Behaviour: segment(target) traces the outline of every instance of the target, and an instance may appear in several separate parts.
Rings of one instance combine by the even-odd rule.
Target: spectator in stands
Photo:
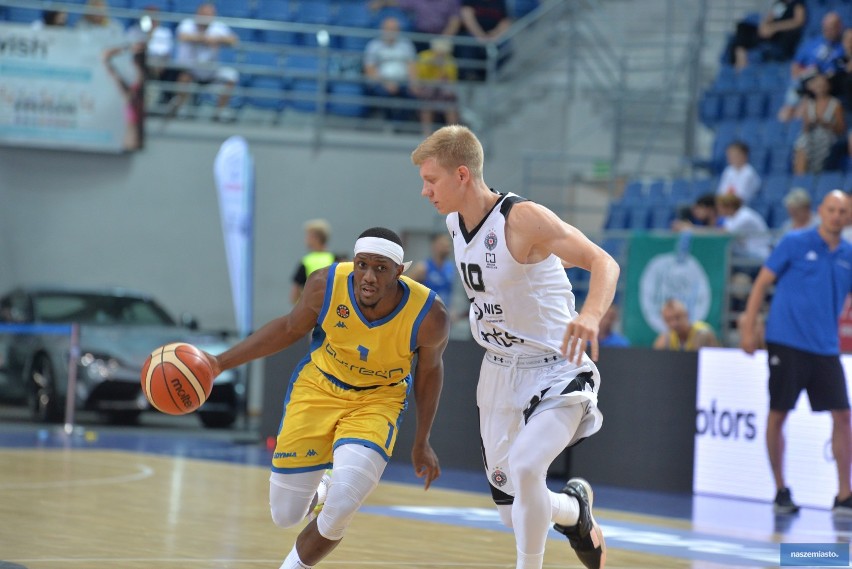
[[[630,340],[625,336],[616,331],[617,323],[619,319],[619,307],[613,303],[601,319],[599,325],[598,345],[602,347],[630,347]]]
[[[829,74],[835,71],[839,61],[843,56],[844,52],[841,40],[843,29],[843,24],[839,15],[835,12],[829,12],[822,19],[822,35],[802,43],[799,47],[791,65],[791,84],[788,89],[784,104],[779,112],[778,118],[782,121],[787,121],[793,118],[801,96],[805,91],[805,84],[812,77],[818,74]]]
[[[810,228],[818,226],[820,222],[819,216],[811,210],[812,205],[811,198],[807,190],[800,188],[794,188],[783,198],[783,203],[788,213],[789,218],[781,225],[780,230],[782,234],[793,230]]]
[[[410,96],[408,84],[414,77],[415,72],[416,50],[411,40],[400,35],[400,24],[396,18],[389,17],[382,20],[380,37],[371,40],[365,48],[364,69],[366,76],[374,82],[371,89],[374,96],[391,98],[406,99]],[[392,107],[385,110],[385,117],[392,120],[405,120],[408,114],[405,109],[397,109]]]
[[[67,26],[68,20],[68,13],[61,10],[43,10],[41,19],[35,21],[31,24],[33,29],[41,29],[47,27],[63,27]]]
[[[832,94],[838,97],[846,113],[852,112],[852,28],[848,28],[844,30],[841,41],[843,49],[843,55],[837,61],[834,73],[830,75],[831,89]]]
[[[749,146],[741,141],[734,141],[726,148],[726,158],[728,164],[722,173],[717,191],[719,195],[732,193],[740,197],[744,203],[749,203],[761,188],[761,178],[755,169],[749,162]]]
[[[169,66],[174,50],[174,34],[168,26],[163,26],[158,18],[159,8],[153,5],[144,7],[144,12],[139,21],[130,27],[127,33],[134,41],[138,40],[146,42],[146,54],[147,78],[154,80],[165,79],[164,76]],[[176,78],[177,72],[172,80]]]
[[[303,256],[292,278],[292,284],[290,298],[291,303],[295,305],[299,298],[310,274],[317,270],[331,265],[336,259],[336,255],[327,249],[328,241],[331,235],[331,226],[325,219],[314,219],[306,222],[303,227],[305,243],[308,253]]]
[[[795,143],[793,162],[793,170],[795,174],[818,173],[822,171],[835,143],[846,131],[844,112],[839,100],[831,95],[829,80],[825,75],[819,74],[810,79],[806,84],[808,96],[804,97],[799,104],[797,115],[802,121],[802,131]]]
[[[177,48],[175,62],[181,68],[176,81],[188,88],[192,82],[202,85],[209,85],[215,82],[222,87],[218,97],[214,119],[231,119],[227,109],[231,91],[240,79],[236,68],[216,66],[220,47],[232,47],[238,43],[238,38],[227,25],[215,20],[216,10],[214,4],[204,3],[197,8],[195,17],[184,19],[177,28]],[[175,115],[189,96],[189,89],[177,93],[172,100],[169,111],[170,116]]]
[[[740,197],[734,194],[725,194],[716,197],[716,204],[719,215],[723,217],[722,229],[733,236],[731,251],[733,257],[742,260],[764,261],[770,253],[771,241],[768,226],[762,216],[755,210],[745,205]]]
[[[411,14],[415,32],[427,34],[453,36],[457,34],[460,28],[460,0],[372,0],[369,7],[373,10],[379,10],[386,7],[398,6]],[[415,41],[415,45],[419,51],[428,47],[428,43]]]
[[[701,321],[691,322],[687,308],[682,302],[676,299],[668,299],[664,303],[660,312],[668,330],[658,335],[653,344],[653,348],[657,350],[696,351],[701,348],[718,346],[719,343],[711,326],[705,322]]]
[[[447,232],[433,234],[430,245],[430,258],[415,264],[408,273],[409,277],[423,284],[435,292],[441,298],[451,314],[450,308],[452,297],[453,285],[456,281],[457,273],[452,257],[452,243]]]
[[[688,230],[694,228],[717,228],[721,226],[722,220],[718,214],[716,206],[716,194],[710,193],[700,196],[690,208],[686,211],[680,213],[680,218],[672,222],[672,230],[677,231]]]
[[[461,36],[466,38],[473,37],[481,44],[499,41],[510,29],[512,21],[509,15],[505,0],[463,0],[460,14],[462,23]],[[467,80],[482,80],[486,77],[484,65],[488,57],[485,48],[478,45],[472,45],[465,43],[457,46],[457,54],[460,59],[468,60],[463,63],[462,77]],[[470,66],[471,59],[475,66]]]
[[[418,53],[415,75],[415,81],[412,86],[412,93],[423,102],[435,102],[450,105],[446,108],[439,108],[428,104],[419,110],[423,136],[429,136],[433,130],[434,120],[436,112],[442,114],[445,124],[456,124],[459,120],[459,115],[456,103],[457,97],[455,86],[458,76],[458,71],[456,63],[452,55],[452,43],[449,38],[439,37],[431,40],[430,44],[431,48]]]
[[[807,16],[804,0],[776,0],[760,22],[743,21],[738,23],[735,35],[730,45],[729,62],[739,70],[748,66],[748,51],[757,49],[760,53],[760,59],[764,61],[789,61],[794,55],[801,39]]]
[[[76,24],[77,29],[108,29],[117,34],[123,33],[123,27],[117,22],[109,17],[108,10],[105,0],[88,0],[86,4],[87,11]]]

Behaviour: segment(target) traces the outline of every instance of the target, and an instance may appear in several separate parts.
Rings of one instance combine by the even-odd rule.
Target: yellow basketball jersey
[[[434,301],[435,293],[424,286],[404,276],[400,278],[403,296],[399,304],[391,314],[379,320],[371,322],[364,317],[357,305],[354,288],[353,262],[332,264],[329,273],[325,297],[311,345],[311,360],[331,381],[341,387],[359,389],[398,384],[409,376],[420,324]]]
[[[687,339],[683,344],[675,331],[669,332],[668,349],[672,350],[689,351],[694,351],[698,350],[697,341],[696,337],[698,333],[710,329],[710,325],[702,321],[695,321],[692,325],[688,334]]]

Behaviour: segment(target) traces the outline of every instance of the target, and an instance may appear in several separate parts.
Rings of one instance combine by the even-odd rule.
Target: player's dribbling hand
[[[203,352],[209,364],[213,371],[213,377],[217,377],[222,371],[217,357],[210,354],[206,352]]]
[[[419,478],[424,478],[424,490],[428,490],[432,482],[440,476],[441,472],[437,455],[429,444],[427,443],[420,445],[415,445],[412,451],[412,461],[415,471],[415,475]]]
[[[596,320],[588,316],[580,314],[567,327],[561,348],[561,352],[564,357],[578,365],[582,364],[582,358],[587,344],[591,345],[591,357],[593,361],[597,361],[598,355],[598,324]]]
[[[755,335],[747,332],[741,332],[740,346],[747,354],[752,355],[755,353],[757,346],[756,347]]]

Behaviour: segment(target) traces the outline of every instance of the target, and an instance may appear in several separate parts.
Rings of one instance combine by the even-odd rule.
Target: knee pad
[[[506,504],[504,505],[497,505],[497,509],[502,523],[508,528],[513,529],[512,514],[512,504]]]
[[[282,474],[273,472],[270,478],[270,510],[273,521],[277,526],[284,528],[292,527],[304,520],[314,496],[323,472],[322,470],[315,472],[309,472],[294,474]]]
[[[317,527],[320,534],[327,539],[335,541],[341,540],[354,515],[369,495],[376,487],[386,464],[383,458],[375,451],[359,445],[349,444],[338,447],[334,453],[333,475],[324,506],[317,519]]]

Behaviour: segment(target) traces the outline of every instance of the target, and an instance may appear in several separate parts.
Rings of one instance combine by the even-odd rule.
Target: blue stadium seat
[[[633,205],[642,203],[646,199],[646,195],[644,191],[644,183],[640,181],[635,180],[628,183],[625,187],[620,203],[626,205]]]
[[[511,11],[513,18],[519,19],[525,16],[537,8],[539,4],[539,0],[514,0],[514,5]]]
[[[203,0],[171,0],[172,4],[172,8],[174,12],[186,14],[194,14],[199,6],[199,5],[203,3]]]
[[[762,146],[754,146],[750,149],[749,162],[762,177],[769,172],[770,158],[770,148]]]
[[[619,204],[612,203],[610,204],[605,225],[605,229],[610,230],[622,230],[627,228],[628,224],[628,208]]]
[[[262,93],[252,94],[246,97],[246,103],[252,107],[277,111],[282,111],[286,105],[285,101],[281,96],[285,90],[285,84],[281,77],[264,75],[254,75],[249,80],[247,86],[256,89],[262,89],[270,91],[269,93]],[[273,96],[277,93],[278,97]]]
[[[743,94],[749,93],[753,92],[759,88],[759,73],[754,66],[751,65],[739,71],[736,75],[734,80],[736,91]]]
[[[845,189],[845,177],[843,173],[839,172],[825,172],[820,174],[813,189],[812,196],[815,203],[819,203],[826,194],[835,189]]]
[[[767,97],[765,93],[757,91],[755,92],[747,93],[744,97],[744,118],[765,118],[767,111]]]
[[[722,99],[721,94],[713,91],[706,91],[702,96],[699,105],[699,117],[702,123],[709,127],[714,126],[721,118],[720,112]]]
[[[320,72],[320,62],[317,57],[306,55],[291,55],[285,59],[285,68],[296,76],[289,80],[289,90],[294,96],[288,104],[295,110],[302,112],[317,112],[317,107],[315,99],[318,91],[318,82],[315,78]]]
[[[130,0],[129,7],[135,9],[140,10],[150,6],[154,6],[163,12],[171,12],[173,9],[171,0]]]
[[[380,26],[381,22],[388,17],[396,18],[400,24],[400,29],[404,31],[411,31],[413,27],[411,20],[406,12],[400,8],[396,7],[386,7],[381,9],[375,14],[374,21],[376,26]]]
[[[651,215],[651,208],[643,205],[636,205],[629,209],[628,216],[628,228],[634,230],[644,230],[648,229]]]
[[[740,119],[742,117],[743,101],[742,93],[734,92],[723,94],[721,101],[721,108],[720,115],[722,120],[733,121]]]
[[[679,178],[672,180],[670,192],[670,200],[675,206],[688,204],[692,203],[694,197],[692,193],[692,185],[688,179]]]
[[[299,4],[295,14],[296,20],[301,23],[324,26],[332,24],[332,12],[330,3],[323,0],[313,0],[309,2],[302,2]],[[300,44],[307,46],[314,47],[318,46],[317,37],[315,33],[302,33],[300,36]]]
[[[757,212],[763,219],[767,224],[771,226],[772,214],[773,206],[767,203],[760,202],[748,205]]]
[[[693,201],[700,196],[710,193],[716,193],[719,181],[718,178],[699,178],[693,180],[691,186],[692,186],[692,190]]]
[[[668,184],[666,180],[655,180],[649,183],[645,192],[648,200],[652,205],[661,204],[668,204],[670,197]]]
[[[354,117],[364,117],[369,109],[362,103],[354,101],[329,101],[328,108],[329,113],[341,116]],[[359,97],[364,95],[364,86],[358,83],[334,82],[329,85],[329,92],[332,96],[353,97]]]
[[[765,144],[772,146],[772,145],[785,143],[787,139],[787,124],[776,120],[773,118],[768,118],[763,122],[762,129],[763,137]]]
[[[370,28],[374,26],[374,15],[368,6],[367,2],[359,1],[354,2],[344,2],[339,5],[333,21],[334,24],[339,26],[363,28]]]
[[[813,174],[793,174],[790,179],[790,188],[797,187],[805,189],[812,195],[816,186],[816,176]]]
[[[763,197],[763,201],[767,203],[772,204],[780,202],[789,191],[791,187],[790,177],[786,175],[771,174],[764,179],[761,191]]]
[[[782,143],[773,145],[770,150],[769,162],[766,171],[771,175],[785,175],[790,174],[792,162],[792,147],[786,144]]]
[[[244,18],[253,18],[255,15],[253,7],[249,3],[242,0],[218,0],[216,3],[218,15],[225,17]]]
[[[651,212],[650,223],[650,229],[667,230],[671,229],[671,224],[675,216],[675,209],[670,205],[660,205],[654,207]]]
[[[725,65],[720,68],[714,81],[712,90],[721,92],[728,91],[732,91],[736,90],[736,72],[733,67]]]
[[[771,229],[775,229],[780,228],[783,223],[789,219],[789,214],[783,203],[777,203],[772,206],[770,218],[767,222]]]

